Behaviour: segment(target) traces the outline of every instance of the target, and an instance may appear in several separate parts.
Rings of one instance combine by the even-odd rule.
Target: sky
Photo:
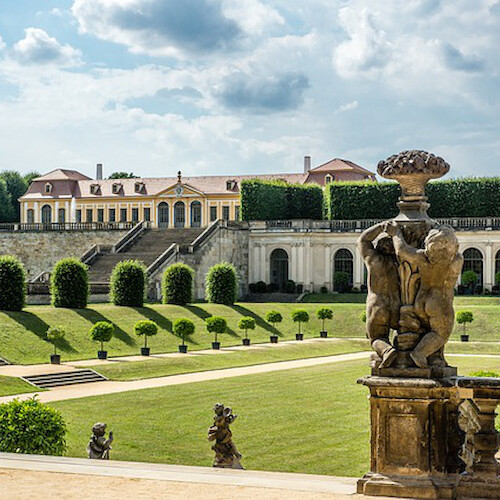
[[[56,168],[70,168],[94,177],[96,163],[103,163],[105,176],[115,171],[128,171],[144,177],[175,175],[179,169],[186,175],[302,172],[304,155],[311,155],[313,167],[337,157],[348,159],[374,171],[379,160],[406,149],[425,149],[441,156],[451,164],[450,177],[500,175],[500,0],[78,0],[0,0],[0,169],[47,172]]]

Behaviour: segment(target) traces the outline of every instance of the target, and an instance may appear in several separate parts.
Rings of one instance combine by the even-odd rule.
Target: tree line
[[[20,222],[20,204],[18,200],[27,190],[33,180],[41,175],[39,172],[33,171],[23,175],[16,171],[10,170],[5,170],[0,173],[0,223],[16,222]]]

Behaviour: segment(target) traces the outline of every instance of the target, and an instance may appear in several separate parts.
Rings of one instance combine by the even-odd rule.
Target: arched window
[[[334,260],[334,277],[333,282],[335,291],[345,291],[345,284],[335,280],[335,273],[339,272],[343,272],[347,274],[348,278],[348,286],[352,285],[353,281],[353,255],[350,250],[346,249],[340,249],[335,253]]]
[[[29,224],[34,224],[34,210],[32,209],[28,209],[27,212],[27,221],[25,221]]]
[[[473,270],[478,276],[478,285],[483,285],[483,256],[480,250],[476,248],[467,248],[463,253],[464,261],[462,271],[462,273],[468,270]]]
[[[500,285],[500,283],[497,283],[496,276],[500,271],[500,250],[498,250],[495,257],[495,284]]]
[[[285,285],[289,278],[289,268],[288,255],[286,251],[282,249],[276,249],[271,253],[270,260],[270,270],[271,282],[275,287],[278,291],[283,292],[285,289]]]
[[[190,204],[191,213],[191,227],[201,227],[202,215],[202,206],[200,202],[199,201],[195,201]]]
[[[167,228],[169,224],[169,207],[168,203],[164,202],[161,202],[158,206],[158,215],[157,219],[158,227],[163,228]]]
[[[52,221],[52,209],[50,205],[44,205],[41,210],[41,222],[44,224],[50,224]]]
[[[183,228],[185,225],[185,206],[184,202],[179,201],[175,203],[174,208],[174,227],[179,228]]]

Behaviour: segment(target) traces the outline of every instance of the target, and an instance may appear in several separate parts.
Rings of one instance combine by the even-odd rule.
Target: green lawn
[[[105,421],[116,436],[111,455],[112,459],[206,466],[210,466],[213,455],[206,437],[207,430],[212,420],[212,406],[216,401],[231,405],[239,417],[232,427],[235,443],[244,456],[243,463],[247,469],[268,470],[360,477],[369,468],[369,412],[368,389],[355,383],[357,379],[369,372],[366,360],[329,365],[184,385],[72,400],[50,404],[62,412],[68,426],[68,456],[83,457],[93,422]],[[493,370],[498,368],[498,358],[480,358],[473,359],[453,357],[453,364],[458,364],[462,375],[478,369]]]
[[[19,378],[15,377],[5,376],[0,376],[0,396],[5,396],[15,394],[26,393],[33,392],[37,390],[35,387]]]
[[[171,358],[153,358],[145,361],[131,362],[118,362],[107,365],[98,365],[90,367],[109,378],[113,380],[127,380],[147,378],[243,366],[299,359],[334,355],[362,351],[371,349],[367,340],[339,340],[332,341],[323,341],[315,343],[295,344],[284,346],[271,346],[257,350],[239,351],[224,355],[182,356]]]

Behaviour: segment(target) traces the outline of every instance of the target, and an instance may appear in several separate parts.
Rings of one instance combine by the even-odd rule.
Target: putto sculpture
[[[88,459],[98,459],[109,460],[109,453],[111,449],[111,444],[113,441],[113,434],[110,430],[109,436],[106,440],[105,434],[106,434],[106,423],[96,423],[92,428],[92,435],[87,446]]]
[[[208,441],[215,441],[212,447],[215,453],[213,467],[229,468],[238,469],[243,469],[240,460],[242,456],[236,448],[232,440],[232,433],[229,427],[237,417],[232,411],[231,407],[226,407],[220,403],[216,403],[213,408],[215,413],[213,425],[208,430]]]

